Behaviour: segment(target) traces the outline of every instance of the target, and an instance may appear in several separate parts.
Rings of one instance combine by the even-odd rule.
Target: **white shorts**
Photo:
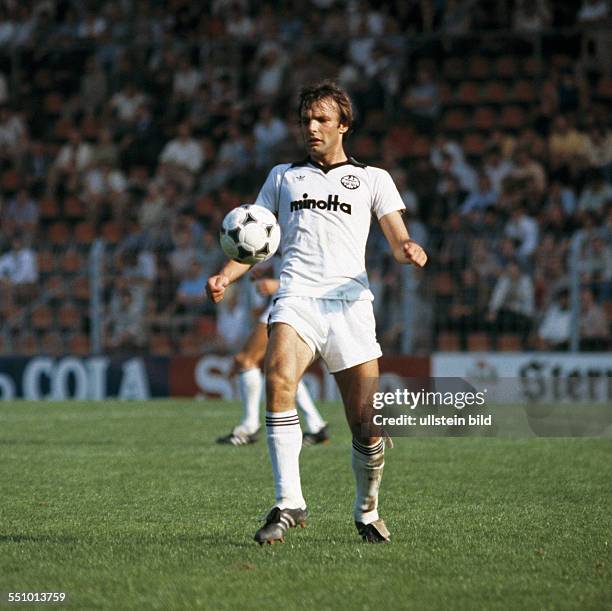
[[[290,325],[310,348],[315,356],[320,356],[326,363],[331,374],[375,359],[383,354],[376,338],[375,320],[371,301],[366,300],[352,301],[290,296],[276,299],[269,324],[280,322]]]
[[[260,315],[257,322],[268,325],[267,324],[269,323],[269,318],[273,308],[273,302],[271,301],[269,305],[266,308]]]

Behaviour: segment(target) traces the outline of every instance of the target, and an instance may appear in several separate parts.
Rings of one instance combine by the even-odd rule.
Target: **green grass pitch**
[[[71,609],[358,609],[472,610],[612,609],[612,444],[609,439],[403,438],[387,453],[380,509],[393,536],[391,545],[370,546],[359,541],[351,519],[353,486],[350,465],[350,441],[339,404],[324,404],[322,411],[331,424],[332,444],[302,451],[303,488],[312,515],[306,528],[289,531],[286,544],[258,547],[251,539],[274,498],[266,442],[240,448],[215,446],[215,436],[227,433],[238,418],[239,406],[232,403],[171,400],[140,403],[0,403],[0,607],[7,608],[7,591],[66,591]]]

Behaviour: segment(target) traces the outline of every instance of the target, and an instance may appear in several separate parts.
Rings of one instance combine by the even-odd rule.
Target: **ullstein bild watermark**
[[[512,378],[473,382],[460,378],[445,378],[409,379],[393,376],[381,380],[377,387],[373,381],[360,421],[363,436],[487,436],[518,437],[550,436],[567,437],[591,437],[612,436],[612,402],[607,394],[596,397],[592,394],[585,400],[539,394],[535,400],[532,386]]]

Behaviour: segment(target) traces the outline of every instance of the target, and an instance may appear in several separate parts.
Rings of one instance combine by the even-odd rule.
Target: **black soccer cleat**
[[[307,508],[301,509],[281,509],[275,506],[269,513],[266,518],[265,524],[255,533],[254,540],[261,545],[265,543],[272,545],[276,541],[283,543],[285,534],[289,528],[295,528],[298,524],[304,529],[305,523],[308,513]]]
[[[328,432],[328,425],[326,424],[316,433],[311,433],[307,432],[303,433],[303,438],[302,447],[312,446],[319,444],[325,444],[329,443],[330,439]]]
[[[228,435],[217,438],[216,442],[219,444],[238,446],[249,445],[257,442],[259,438],[260,429],[251,434],[249,434],[237,427]]]
[[[390,534],[383,520],[380,518],[367,525],[361,522],[355,522],[355,524],[359,534],[365,542],[372,543],[385,543],[390,542]]]

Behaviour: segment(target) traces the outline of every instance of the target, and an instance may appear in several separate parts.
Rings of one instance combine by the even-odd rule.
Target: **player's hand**
[[[207,281],[206,288],[206,293],[213,303],[218,303],[223,300],[225,291],[231,282],[228,277],[221,274],[220,274],[209,277]]]
[[[256,282],[256,290],[263,296],[269,296],[275,294],[279,287],[279,281],[275,279],[266,278],[268,279],[261,279]]]
[[[419,267],[423,267],[426,263],[428,258],[423,248],[413,240],[409,239],[402,244],[403,253],[407,260],[407,263],[413,264]]]

